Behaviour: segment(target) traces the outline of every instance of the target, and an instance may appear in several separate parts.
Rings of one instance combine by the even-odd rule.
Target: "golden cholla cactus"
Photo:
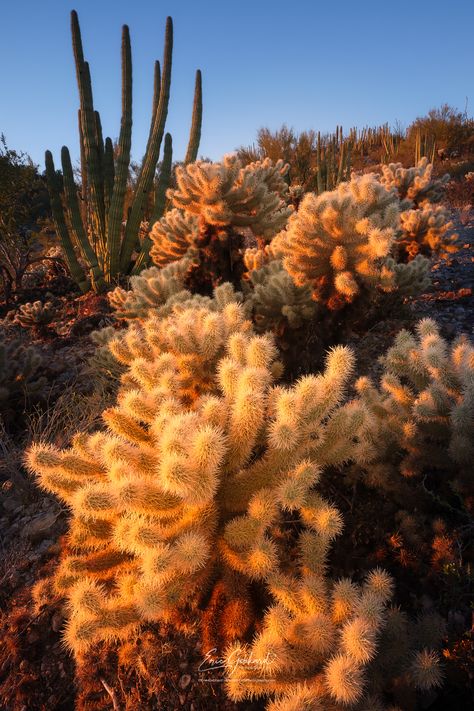
[[[195,601],[218,562],[241,571],[248,577],[262,580],[278,571],[278,558],[270,527],[279,523],[281,511],[298,511],[309,528],[330,539],[342,526],[337,510],[311,490],[317,480],[320,466],[338,464],[351,457],[354,440],[364,431],[364,412],[355,405],[339,407],[353,363],[352,353],[343,347],[330,352],[325,373],[300,379],[291,389],[272,385],[282,371],[271,335],[255,336],[239,304],[231,303],[218,312],[203,308],[183,310],[166,319],[134,326],[112,348],[129,369],[130,379],[119,392],[116,405],[102,413],[107,429],[90,434],[79,433],[66,451],[38,443],[28,451],[28,465],[44,489],[59,496],[71,509],[69,546],[55,577],[56,590],[68,599],[69,617],[65,641],[78,655],[99,640],[128,637],[144,621],[170,618],[183,604]]]
[[[266,711],[297,711],[305,709],[340,711],[347,709],[388,711],[393,708],[384,702],[384,692],[400,693],[405,686],[424,690],[439,686],[442,676],[439,656],[434,648],[422,648],[421,638],[402,613],[388,606],[393,593],[393,581],[387,573],[380,569],[373,570],[362,585],[357,585],[347,578],[332,581],[326,573],[326,558],[331,539],[340,532],[323,533],[314,526],[300,534],[299,543],[299,576],[279,573],[268,576],[268,587],[274,602],[266,611],[260,631],[251,644],[234,643],[226,651],[226,688],[232,700],[239,701],[257,696],[274,696]],[[439,646],[442,636],[432,635],[434,645]]]
[[[243,167],[236,155],[225,155],[221,163],[198,162],[182,167],[178,167],[176,171],[177,189],[168,191],[169,196],[175,206],[193,215],[198,215],[206,225],[222,227],[249,227],[256,236],[270,238],[283,227],[290,212],[283,199],[288,187],[283,178],[289,167],[281,160],[274,165],[270,159],[255,162]]]
[[[424,319],[417,324],[417,338],[405,330],[401,331],[382,361],[385,371],[378,388],[367,378],[361,378],[355,383],[362,402],[371,414],[373,445],[379,461],[395,462],[404,476],[410,478],[434,469],[446,470],[463,490],[472,493],[472,473],[470,469],[474,456],[474,346],[462,337],[449,346],[441,337],[436,323],[430,319]],[[369,469],[369,475],[377,485],[384,486],[383,472],[380,467],[373,472]],[[386,474],[394,469],[386,466]]]
[[[384,290],[393,290],[393,275],[384,265],[399,226],[399,202],[395,191],[386,191],[373,173],[361,176],[353,176],[350,182],[342,183],[334,190],[317,196],[313,193],[307,193],[301,202],[298,212],[290,217],[286,231],[279,234],[272,242],[274,249],[282,254],[284,267],[298,286],[310,285],[315,300],[325,302],[332,310],[352,301],[362,288],[380,287]]]
[[[401,163],[391,163],[387,165],[382,165],[382,173],[381,182],[388,190],[395,189],[406,207],[418,206],[427,200],[432,203],[440,202],[444,194],[446,184],[449,180],[448,173],[440,178],[432,178],[433,166],[426,157],[422,157],[416,166],[405,169]]]
[[[458,250],[454,243],[459,235],[452,233],[453,224],[449,219],[446,209],[439,205],[433,205],[426,201],[417,209],[410,209],[401,213],[401,234],[397,240],[398,259],[405,262],[412,260],[419,254],[423,254],[429,256],[433,253],[440,253],[443,257]]]
[[[174,209],[167,212],[161,220],[155,222],[149,236],[153,244],[150,250],[150,254],[154,263],[159,267],[164,267],[171,262],[174,262],[183,257],[192,249],[199,235],[198,221],[196,216],[177,209]]]
[[[160,269],[156,267],[152,267],[143,271],[139,275],[130,277],[130,291],[118,287],[108,294],[110,304],[114,309],[117,317],[129,320],[144,319],[150,309],[157,309],[165,304],[170,298],[179,299],[189,298],[191,293],[184,288],[185,277],[194,262],[192,256],[188,255]]]
[[[287,326],[291,329],[299,328],[314,316],[316,309],[316,305],[312,298],[312,292],[309,285],[301,286],[296,286],[291,277],[284,268],[280,259],[274,259],[265,264],[262,258],[262,266],[249,270],[248,287],[246,297],[252,311],[252,316],[257,330],[272,330],[276,333],[281,334]],[[259,257],[265,253],[261,250],[254,250],[251,256],[252,265],[259,264]],[[247,249],[246,256],[251,251]]]

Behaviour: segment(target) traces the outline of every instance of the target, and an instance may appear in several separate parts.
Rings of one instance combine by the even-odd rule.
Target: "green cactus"
[[[84,292],[91,286],[98,293],[117,281],[120,275],[130,273],[132,266],[132,257],[135,250],[140,252],[135,264],[135,274],[148,265],[151,241],[146,237],[141,246],[139,236],[149,196],[155,184],[155,197],[149,227],[164,214],[166,207],[166,191],[169,185],[172,166],[171,136],[166,133],[163,159],[159,178],[154,180],[167,116],[171,78],[173,35],[172,19],[168,17],[166,24],[163,73],[159,61],[155,63],[154,92],[151,123],[148,141],[131,206],[124,227],[124,209],[130,161],[132,118],[132,66],[129,30],[125,24],[122,33],[122,113],[117,155],[115,160],[111,138],[103,138],[100,116],[94,109],[90,71],[84,56],[77,12],[71,11],[72,40],[80,99],[79,126],[82,186],[79,201],[68,149],[63,147],[61,155],[64,186],[61,191],[51,152],[46,152],[46,172],[55,223],[72,276]],[[197,70],[191,131],[186,156],[186,163],[195,160],[199,145],[202,117],[202,94],[201,73]]]
[[[0,416],[7,422],[15,411],[28,399],[35,399],[40,395],[46,383],[46,379],[37,374],[43,362],[42,356],[34,346],[26,346],[19,338],[14,340],[0,342]]]
[[[43,332],[46,327],[53,321],[57,313],[57,310],[50,301],[44,304],[40,301],[21,305],[14,319],[14,323],[17,323],[24,327],[30,327],[35,329],[40,332]]]

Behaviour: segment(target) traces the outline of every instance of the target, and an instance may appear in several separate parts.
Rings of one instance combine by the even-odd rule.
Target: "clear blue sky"
[[[414,118],[445,102],[463,110],[468,96],[468,114],[474,114],[474,0],[349,0],[332,0],[326,3],[316,0],[153,0],[3,0],[1,7],[0,46],[0,131],[5,133],[9,147],[24,150],[43,168],[45,149],[50,148],[57,162],[62,144],[69,145],[73,158],[78,156],[77,118],[78,98],[71,44],[69,10],[78,10],[86,59],[91,67],[95,106],[101,113],[104,134],[117,138],[120,124],[120,58],[121,24],[130,26],[133,64],[133,120],[132,153],[135,160],[142,156],[149,127],[154,59],[162,59],[165,17],[171,15],[174,22],[174,50],[170,108],[167,128],[173,135],[175,159],[183,158],[189,130],[195,69],[203,71],[204,118],[200,154],[215,160],[239,146],[252,143],[259,127],[279,128],[284,122],[298,131],[313,128],[323,131],[333,130],[338,123],[346,127],[393,123],[398,119],[406,127]]]

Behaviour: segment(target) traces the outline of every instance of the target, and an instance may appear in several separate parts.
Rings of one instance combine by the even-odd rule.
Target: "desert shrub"
[[[407,142],[412,143],[418,133],[435,141],[436,149],[446,156],[454,153],[461,155],[474,149],[474,120],[469,118],[467,114],[445,104],[438,108],[431,109],[426,116],[418,117],[410,126],[407,132]]]

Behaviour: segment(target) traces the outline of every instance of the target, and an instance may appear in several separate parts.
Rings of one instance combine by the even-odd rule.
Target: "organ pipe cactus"
[[[46,152],[46,173],[55,224],[72,276],[84,292],[92,285],[94,291],[101,291],[117,281],[118,277],[131,271],[134,250],[141,252],[135,262],[135,272],[147,266],[150,241],[146,239],[140,244],[139,234],[151,193],[154,187],[154,205],[151,210],[149,227],[164,214],[166,206],[165,197],[170,178],[172,165],[172,140],[169,134],[165,135],[164,154],[159,178],[154,179],[167,118],[171,77],[173,34],[172,19],[167,17],[165,37],[163,68],[156,61],[151,125],[146,149],[128,216],[124,215],[131,150],[132,108],[132,66],[129,30],[125,24],[122,33],[122,117],[116,157],[110,137],[103,139],[100,115],[94,108],[89,65],[84,59],[81,35],[77,14],[72,10],[71,17],[72,39],[80,99],[79,122],[82,184],[80,194],[75,183],[68,148],[63,146],[61,153],[63,184],[61,189],[50,150]],[[197,71],[191,131],[185,161],[189,162],[196,159],[200,139],[202,116],[202,90],[201,73]]]

